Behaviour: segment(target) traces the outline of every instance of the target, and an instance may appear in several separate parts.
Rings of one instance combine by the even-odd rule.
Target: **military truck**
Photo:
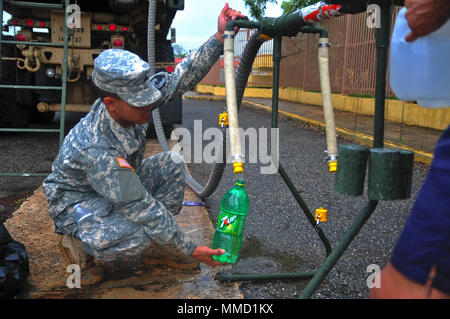
[[[97,95],[91,82],[94,60],[104,49],[117,48],[132,51],[147,61],[148,0],[79,0],[70,2],[77,5],[80,10],[79,19],[81,23],[70,29],[68,47],[68,68],[66,100],[66,111],[79,112],[88,112]],[[13,27],[14,35],[7,36],[2,35],[2,40],[14,40],[24,42],[36,42],[36,45],[2,43],[0,84],[8,84],[50,86],[61,86],[63,54],[65,48],[39,45],[39,42],[64,43],[65,10],[52,10],[40,8],[25,8],[3,0],[3,9],[12,16],[2,30],[5,31]],[[31,121],[51,122],[55,113],[61,109],[61,90],[13,89],[0,89],[0,127],[27,127]],[[172,46],[174,31],[170,28],[177,11],[184,9],[184,0],[157,0],[155,30],[156,72],[163,71],[172,72],[175,66],[174,55]],[[181,122],[181,97],[160,110],[162,122],[165,128]],[[61,3],[61,1],[39,1],[43,3]],[[167,39],[170,33],[172,39]]]

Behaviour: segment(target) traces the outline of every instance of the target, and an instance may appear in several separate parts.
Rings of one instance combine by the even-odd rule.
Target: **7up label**
[[[242,234],[244,221],[246,216],[239,215],[222,212],[219,216],[217,227],[222,233],[233,235],[235,236],[238,235],[238,236]]]
[[[237,216],[235,215],[230,218],[227,214],[227,216],[224,216],[221,220],[221,224],[219,228],[221,229],[225,226],[227,226],[231,224],[236,220]]]

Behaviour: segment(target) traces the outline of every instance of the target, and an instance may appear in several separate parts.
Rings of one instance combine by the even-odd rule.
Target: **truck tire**
[[[0,88],[0,127],[9,128],[23,128],[29,125],[31,117],[30,109],[21,104],[17,103],[17,95],[21,91],[16,89],[10,89]],[[0,84],[16,84],[16,62],[8,60],[1,60]],[[15,46],[11,44],[2,44],[1,57],[15,57]],[[9,36],[5,36],[2,40],[13,40],[13,38]]]

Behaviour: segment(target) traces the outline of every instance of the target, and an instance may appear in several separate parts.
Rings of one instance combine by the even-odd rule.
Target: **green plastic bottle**
[[[218,256],[212,256],[216,260],[225,263],[235,263],[239,255],[242,244],[242,237],[245,223],[249,207],[249,198],[244,186],[244,181],[239,179],[236,183],[236,185],[225,194],[221,201],[220,208],[220,212],[215,233],[214,236],[212,246],[213,249],[221,248],[225,250],[225,254]]]

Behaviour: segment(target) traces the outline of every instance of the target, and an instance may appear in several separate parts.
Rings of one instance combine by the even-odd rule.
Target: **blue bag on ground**
[[[26,282],[26,279],[29,275],[29,262],[27,253],[24,245],[18,242],[13,240],[3,223],[0,221],[0,298],[9,297],[11,296],[23,287]]]

